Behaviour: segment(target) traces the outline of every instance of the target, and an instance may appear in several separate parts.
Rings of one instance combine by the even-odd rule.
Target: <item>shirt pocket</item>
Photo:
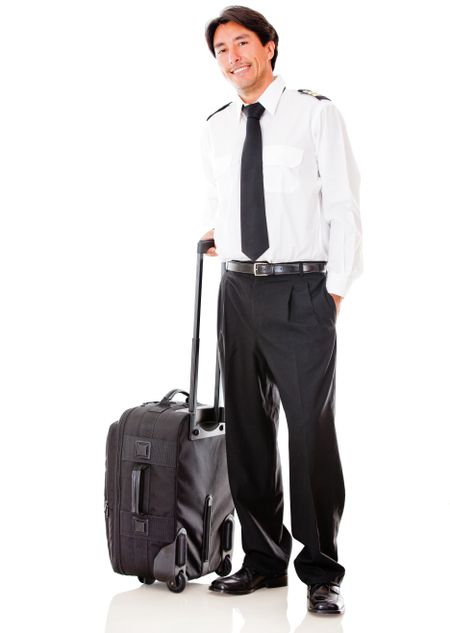
[[[291,193],[299,187],[300,183],[300,168],[304,154],[304,150],[298,147],[287,145],[267,145],[263,147],[263,174],[265,190],[269,192],[276,192]]]

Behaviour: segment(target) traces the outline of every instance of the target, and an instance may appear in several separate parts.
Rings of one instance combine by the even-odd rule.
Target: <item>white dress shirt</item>
[[[342,116],[332,101],[286,88],[284,80],[278,74],[257,100],[266,108],[260,120],[263,146],[263,178],[269,247],[257,260],[272,262],[307,261],[327,261],[327,291],[344,297],[352,282],[363,270],[362,247],[362,230],[359,209],[359,190],[360,176],[352,151]],[[240,165],[247,120],[241,109],[245,102],[238,96],[231,104],[209,117],[202,134],[201,143],[202,157],[207,183],[206,203],[202,216],[202,226],[205,232],[213,228],[217,254],[223,262],[232,259],[250,261],[241,249],[240,212]]]

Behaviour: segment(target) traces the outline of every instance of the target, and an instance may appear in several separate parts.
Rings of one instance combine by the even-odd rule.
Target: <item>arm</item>
[[[205,125],[201,137],[201,154],[206,183],[204,206],[202,210],[201,224],[205,229],[212,224],[215,225],[218,204],[216,187],[214,182],[211,158],[211,152],[208,129],[207,125]],[[214,228],[207,231],[200,239],[214,239]],[[216,248],[212,247],[205,254],[212,256],[217,256]]]
[[[316,145],[317,164],[321,182],[322,213],[329,226],[329,240],[327,290],[335,297],[344,297],[353,281],[360,275],[363,269],[362,248],[362,231],[359,207],[359,193],[360,177],[342,116],[334,104],[327,100],[321,100],[319,110],[313,121],[313,133]]]

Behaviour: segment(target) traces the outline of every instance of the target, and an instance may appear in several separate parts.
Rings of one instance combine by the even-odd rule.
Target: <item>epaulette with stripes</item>
[[[208,116],[206,120],[208,121],[213,115],[219,112],[229,106],[232,102],[230,102],[221,107],[217,110]]]
[[[304,94],[307,94],[316,98],[320,100],[324,99],[329,100],[330,100],[328,97],[324,96],[310,90],[306,89],[299,89],[298,92],[300,92]]]

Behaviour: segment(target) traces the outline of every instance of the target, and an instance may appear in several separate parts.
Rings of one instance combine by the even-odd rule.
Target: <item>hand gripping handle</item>
[[[208,250],[210,248],[215,246],[215,242],[214,239],[210,239],[206,240],[199,240],[197,248],[197,253],[205,254]]]

